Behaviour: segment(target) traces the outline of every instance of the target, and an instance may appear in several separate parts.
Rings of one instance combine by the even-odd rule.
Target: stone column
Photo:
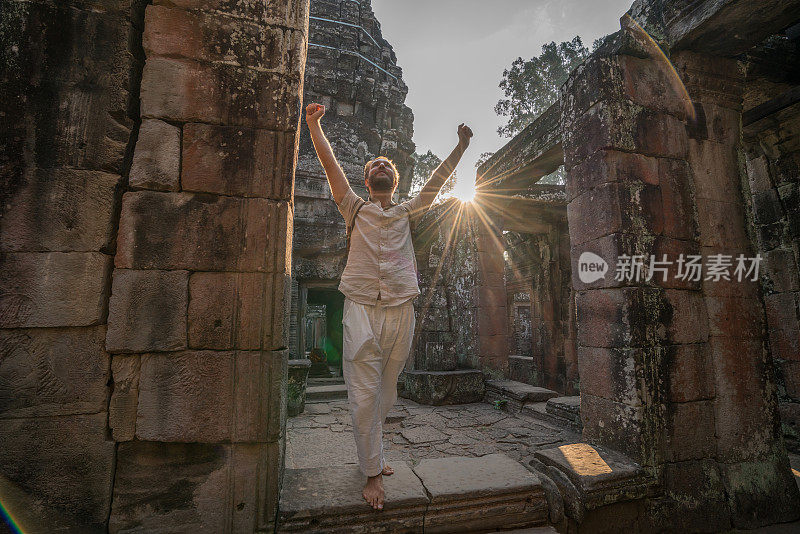
[[[746,276],[741,281],[733,274],[739,254],[747,258],[756,256],[746,228],[747,220],[741,185],[747,185],[740,163],[742,149],[741,114],[744,74],[742,66],[735,60],[682,52],[672,59],[693,101],[695,115],[689,123],[689,161],[692,171],[699,225],[701,250],[705,259],[717,253],[733,257],[730,280],[704,277],[702,289],[709,319],[710,388],[714,391],[713,404],[716,442],[715,453],[727,493],[733,526],[741,528],[754,528],[761,525],[792,520],[800,515],[797,492],[780,436],[772,363],[766,348],[765,316],[758,281]]]
[[[573,286],[576,292],[577,344],[585,440],[621,451],[642,465],[654,467],[665,461],[677,462],[708,454],[708,441],[713,439],[713,429],[700,421],[713,414],[704,385],[704,345],[708,336],[700,283],[676,279],[673,265],[665,280],[660,272],[647,281],[645,268],[640,275],[616,279],[617,258],[638,256],[676,259],[679,254],[699,253],[687,165],[686,100],[660,51],[630,29],[621,31],[574,73],[563,88],[562,116]],[[603,277],[595,281],[582,282],[578,262],[583,253],[594,253],[609,265]],[[681,388],[669,388],[670,381],[683,381]]]
[[[141,124],[130,175],[130,191],[123,196],[106,344],[112,355],[113,390],[109,418],[112,435],[119,444],[110,532],[136,527],[157,533],[191,528],[198,532],[256,532],[273,530],[283,460],[294,172],[301,92],[307,40],[308,2],[155,1],[146,11],[143,43],[146,59],[141,86]]]
[[[509,351],[508,342],[509,331],[508,327],[507,294],[504,277],[505,267],[504,251],[505,247],[502,232],[502,216],[493,212],[490,220],[486,214],[486,210],[483,217],[476,217],[476,242],[478,258],[478,272],[475,303],[475,320],[477,327],[480,366],[488,378],[503,378],[507,375]]]

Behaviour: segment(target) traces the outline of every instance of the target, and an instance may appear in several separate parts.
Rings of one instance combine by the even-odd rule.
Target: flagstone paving
[[[451,406],[425,406],[406,399],[400,399],[388,416],[384,431],[384,453],[387,461],[408,461],[413,466],[423,459],[453,456],[476,457],[499,452],[519,461],[535,451],[580,441],[580,435],[568,429],[535,420],[524,414],[513,414],[502,411],[487,403],[475,403]],[[346,399],[320,403],[306,403],[305,412],[287,421],[286,469],[297,469],[355,464],[357,460],[350,416]]]

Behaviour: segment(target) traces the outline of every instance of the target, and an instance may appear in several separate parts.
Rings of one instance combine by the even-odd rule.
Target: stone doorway
[[[305,358],[311,359],[313,365],[309,376],[323,378],[338,377],[342,376],[342,320],[344,297],[338,290],[336,280],[327,282],[300,283],[298,326],[298,345],[301,349]]]

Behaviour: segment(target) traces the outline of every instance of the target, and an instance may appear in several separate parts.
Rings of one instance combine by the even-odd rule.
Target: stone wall
[[[105,346],[108,300],[120,205],[130,163],[130,150],[138,132],[138,86],[143,60],[140,46],[145,2],[83,0],[71,2],[0,2],[0,95],[0,214],[0,489],[2,501],[27,532],[51,532],[56,530],[105,531],[112,495],[116,448],[107,428],[111,360]]]
[[[415,240],[415,247],[421,294],[415,301],[416,322],[413,355],[406,370],[451,371],[458,369],[480,369],[481,365],[477,348],[476,288],[477,276],[477,253],[475,241],[475,226],[477,222],[470,209],[464,206],[456,199],[450,199],[430,208],[418,224]]]
[[[2,2],[3,95],[2,200],[0,310],[0,404],[3,501],[27,531],[197,531],[216,532],[272,530],[282,463],[294,169],[307,33],[308,1],[263,4],[233,0],[129,2]]]
[[[786,95],[798,90],[800,57],[797,36],[792,40],[785,36],[774,36],[748,53],[746,64],[747,74],[744,89],[744,108],[752,110],[744,115],[745,164],[751,198],[753,238],[763,259],[761,279],[770,349],[777,379],[781,418],[788,447],[800,452],[800,285],[798,273],[800,242],[800,199],[798,188],[800,177],[800,104],[786,100]]]
[[[620,450],[651,470],[661,482],[663,494],[649,501],[649,521],[676,529],[707,529],[746,528],[796,518],[798,497],[777,427],[777,414],[770,363],[764,345],[764,311],[757,281],[719,278],[680,278],[675,261],[680,255],[702,255],[704,267],[712,254],[754,255],[747,233],[745,198],[737,156],[740,150],[743,72],[735,60],[694,52],[672,50],[669,63],[641,28],[624,20],[623,30],[613,36],[570,77],[562,92],[562,119],[574,285],[576,297],[582,416],[586,441]],[[666,275],[639,279],[608,277],[587,285],[577,278],[578,255],[587,250],[605,258],[613,269],[621,255],[672,259]]]
[[[413,114],[404,104],[407,89],[391,45],[384,40],[369,0],[311,0],[308,59],[304,85],[303,106],[313,102],[323,103],[327,109],[322,126],[355,193],[367,198],[363,177],[364,163],[378,155],[385,155],[394,161],[400,172],[399,197],[407,196],[413,173]],[[345,265],[345,224],[332,199],[327,181],[314,149],[306,126],[302,123],[295,193],[293,284],[295,288],[306,281],[325,282],[335,289]],[[290,350],[299,357],[297,324],[298,316],[292,318]],[[292,302],[299,314],[303,308],[302,303]]]

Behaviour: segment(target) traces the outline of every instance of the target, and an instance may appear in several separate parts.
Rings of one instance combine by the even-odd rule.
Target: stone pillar
[[[135,54],[143,10],[136,1],[4,1],[0,3],[0,181],[0,500],[25,532],[104,532],[110,506],[116,448],[107,431],[110,360],[104,346],[110,278],[120,197],[128,164],[125,151],[136,132],[136,98],[141,61]]]
[[[655,467],[665,460],[676,462],[707,453],[703,448],[713,436],[713,428],[697,422],[712,413],[703,384],[703,345],[707,340],[706,318],[699,283],[677,280],[672,268],[665,281],[660,274],[647,281],[644,268],[640,275],[617,280],[615,273],[618,257],[640,255],[647,258],[697,253],[698,249],[687,164],[687,139],[684,122],[688,106],[659,51],[629,29],[618,33],[569,78],[563,89],[562,116],[573,286],[576,292],[577,344],[585,440],[621,451],[644,466]],[[604,277],[594,281],[582,282],[578,263],[582,253],[594,253],[608,264]],[[685,370],[683,396],[668,387],[672,375]],[[668,403],[682,402],[667,410]]]
[[[308,22],[308,0],[263,3],[183,0],[179,2],[158,0],[146,10],[143,42],[146,59],[141,85],[141,124],[130,175],[130,191],[123,196],[109,314],[106,348],[112,353],[113,392],[109,417],[111,432],[119,447],[109,531],[115,532],[137,527],[156,533],[187,529],[199,532],[257,532],[273,530],[283,458],[284,441],[294,170]]]
[[[483,215],[476,217],[476,241],[478,260],[478,271],[475,304],[475,315],[478,337],[478,352],[481,368],[488,377],[503,378],[507,375],[509,354],[508,339],[509,334],[507,304],[507,292],[504,279],[505,265],[505,243],[502,232],[502,216],[493,212],[490,219],[484,210]]]
[[[754,528],[761,525],[795,519],[800,515],[797,491],[780,437],[772,362],[766,349],[765,317],[758,281],[749,278],[739,281],[731,268],[731,280],[703,278],[703,293],[709,320],[709,349],[714,396],[713,403],[716,443],[715,452],[728,498],[733,526],[741,528]],[[741,112],[744,77],[743,68],[737,61],[682,51],[672,59],[694,103],[695,117],[689,124],[689,161],[692,171],[699,225],[701,250],[705,259],[715,254],[729,255],[735,258],[756,256],[746,229],[747,219],[741,186],[747,184],[739,160],[742,151]]]

